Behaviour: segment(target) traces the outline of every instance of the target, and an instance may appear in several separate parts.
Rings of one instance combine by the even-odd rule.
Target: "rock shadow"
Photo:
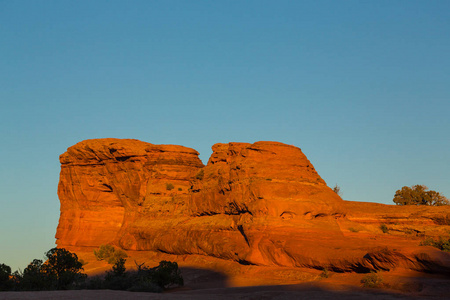
[[[229,280],[228,276],[220,272],[207,269],[198,268],[190,267],[179,267],[184,280],[184,286],[183,290],[195,290],[209,288],[225,288],[229,287]]]

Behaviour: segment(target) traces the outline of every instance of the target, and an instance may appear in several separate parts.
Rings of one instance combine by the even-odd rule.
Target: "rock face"
[[[427,249],[426,258],[414,248],[418,243],[410,238],[376,239],[380,234],[379,224],[390,219],[389,214],[379,213],[385,208],[377,208],[377,215],[370,216],[371,206],[363,208],[343,200],[328,187],[299,148],[275,142],[239,143],[217,144],[212,147],[213,153],[205,167],[199,159],[197,151],[181,146],[150,144],[135,140],[101,139],[83,141],[71,147],[60,157],[61,171],[58,193],[61,203],[61,214],[56,236],[58,247],[97,247],[102,244],[114,244],[128,250],[150,251],[183,257],[197,255],[233,261],[248,265],[323,268],[338,271],[365,271],[373,269],[387,269],[400,265],[417,270],[445,269],[448,259],[439,254],[439,259],[434,259],[433,249]],[[367,234],[357,236],[348,229],[354,227]],[[440,220],[446,217],[445,213],[434,211],[434,217]],[[395,251],[386,248],[392,243],[396,244]],[[414,211],[417,220],[421,218],[420,212]],[[397,210],[397,215],[402,215],[402,211]]]
[[[56,236],[58,245],[96,246],[118,240],[125,234],[127,226],[132,223],[149,208],[157,210],[162,207],[162,202],[168,202],[175,195],[181,198],[187,198],[191,178],[203,165],[198,156],[198,152],[192,149],[180,146],[164,145],[155,145],[135,140],[103,139],[83,141],[69,148],[66,153],[60,156],[61,170],[58,194],[61,204],[61,214]]]

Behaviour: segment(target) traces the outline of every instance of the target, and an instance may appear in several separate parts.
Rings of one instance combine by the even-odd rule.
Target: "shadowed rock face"
[[[94,247],[110,243],[129,250],[139,250],[178,255],[197,255],[235,261],[242,264],[271,265],[294,267],[326,268],[337,271],[363,271],[401,266],[418,270],[436,269],[449,270],[450,258],[432,249],[417,251],[418,242],[404,236],[386,239],[380,235],[379,224],[395,220],[406,225],[405,216],[422,226],[435,226],[433,220],[446,220],[450,211],[446,208],[442,210],[413,208],[413,213],[397,206],[393,215],[389,206],[345,202],[328,187],[299,148],[275,142],[239,143],[217,144],[212,147],[213,153],[205,167],[199,159],[197,151],[182,146],[156,145],[135,140],[99,139],[83,141],[71,147],[60,157],[61,171],[58,193],[61,203],[61,215],[56,235],[58,247]],[[352,227],[366,233],[357,235],[348,229]],[[395,250],[385,248],[395,244]]]

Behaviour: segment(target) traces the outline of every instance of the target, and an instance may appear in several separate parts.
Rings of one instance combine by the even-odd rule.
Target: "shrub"
[[[431,190],[427,191],[429,189],[424,185],[415,185],[411,187],[404,186],[401,190],[397,190],[393,198],[393,202],[398,205],[430,205],[437,206],[446,205],[450,205],[450,201],[445,197],[439,193],[435,191]]]
[[[63,248],[53,248],[45,253],[46,261],[35,259],[26,267],[22,273],[16,271],[13,275],[13,279],[16,290],[56,290],[73,288],[82,284],[87,276],[82,272],[83,268],[81,262],[78,261],[77,255]]]
[[[363,287],[370,288],[378,288],[382,287],[383,283],[383,279],[380,273],[371,271],[370,274],[368,274],[362,278],[361,282],[363,285]]]
[[[182,286],[184,284],[183,279],[180,272],[178,268],[178,264],[175,262],[165,261],[161,261],[157,267],[153,268],[151,274],[150,272],[150,277],[152,280],[154,282],[162,288],[166,288],[172,285],[178,285]]]
[[[80,282],[84,280],[88,276],[80,271],[84,270],[83,269],[82,264],[78,259],[77,255],[63,248],[55,248],[48,250],[45,255],[47,259],[43,265],[42,264],[41,270],[49,279],[53,279],[56,284],[56,289],[66,289],[72,286],[76,286]]]
[[[204,178],[204,171],[202,168],[195,176],[196,179],[201,180]]]
[[[442,237],[441,237],[437,240],[434,239],[430,237],[428,237],[419,244],[421,246],[431,246],[439,249],[442,251],[450,252],[450,239],[446,239]]]
[[[333,187],[333,191],[338,195],[339,195],[341,198],[343,194],[342,193],[340,188],[337,184]]]
[[[353,228],[355,227],[351,227],[350,226],[349,231],[357,233],[355,232],[359,232],[359,229]]]
[[[380,228],[383,233],[388,233],[389,231],[389,229],[386,224],[381,224],[379,228]]]
[[[11,269],[10,267],[4,264],[0,264],[0,291],[8,290],[10,289],[11,281],[10,282]]]
[[[104,288],[119,290],[125,290],[139,292],[161,292],[166,288],[175,285],[183,285],[183,279],[181,276],[177,263],[166,261],[161,261],[157,267],[151,268],[141,266],[143,265],[138,265],[138,271],[131,273],[126,272],[124,265],[125,261],[123,258],[114,265],[111,271],[107,272],[104,283],[100,285],[97,281],[94,286],[101,286]]]
[[[327,268],[324,268],[322,272],[319,277],[322,279],[325,278],[329,278],[330,276],[330,274]]]
[[[94,254],[98,261],[99,260],[105,260],[110,264],[116,264],[120,259],[124,259],[128,257],[128,256],[124,250],[114,248],[112,245],[100,245],[99,249],[98,250],[94,250]]]
[[[45,290],[55,288],[52,283],[53,279],[48,276],[44,273],[42,269],[43,261],[38,259],[34,259],[23,271],[22,273],[19,272],[15,273],[16,289],[21,290],[33,291],[38,290]]]
[[[112,273],[116,276],[124,276],[126,271],[125,265],[126,259],[122,258],[121,258],[113,265],[112,269]]]
[[[174,185],[171,183],[166,183],[166,190],[168,190],[169,191],[174,189]]]

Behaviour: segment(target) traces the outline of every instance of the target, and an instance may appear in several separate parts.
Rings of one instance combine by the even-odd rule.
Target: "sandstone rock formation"
[[[450,258],[440,251],[426,247],[419,247],[418,235],[428,230],[426,226],[436,227],[436,220],[446,223],[450,210],[446,208],[426,210],[415,207],[411,213],[398,207],[393,215],[384,205],[360,204],[344,201],[328,187],[299,148],[275,142],[239,143],[217,144],[212,147],[213,152],[206,167],[201,163],[195,150],[180,146],[150,144],[135,140],[101,139],[84,141],[71,147],[60,157],[61,171],[58,193],[61,203],[61,214],[56,236],[58,247],[90,248],[110,243],[128,250],[150,251],[183,257],[195,255],[233,261],[247,265],[296,267],[363,272],[379,269],[387,270],[400,266],[421,271],[437,270],[450,271]],[[405,215],[422,226],[411,234],[404,219]],[[397,235],[383,235],[379,228],[380,223],[387,223]]]

